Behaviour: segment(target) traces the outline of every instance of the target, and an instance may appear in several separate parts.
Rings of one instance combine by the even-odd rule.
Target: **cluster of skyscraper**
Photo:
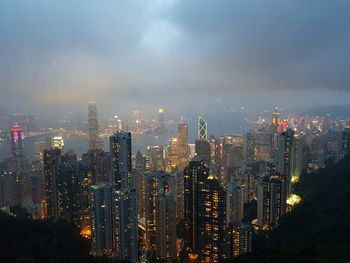
[[[66,219],[80,228],[83,236],[91,240],[91,254],[135,262],[151,262],[156,259],[172,262],[180,259],[197,262],[219,262],[225,259],[250,252],[252,248],[252,233],[254,229],[270,230],[278,225],[279,218],[293,207],[293,184],[298,181],[301,173],[321,166],[322,160],[331,157],[336,160],[350,149],[350,130],[347,125],[342,133],[335,133],[330,121],[323,129],[324,135],[316,122],[310,128],[306,122],[292,123],[280,119],[279,111],[275,110],[270,123],[261,121],[246,135],[223,135],[218,138],[208,135],[208,123],[201,117],[198,121],[198,136],[194,145],[188,142],[188,125],[184,123],[178,124],[178,136],[170,139],[167,145],[148,146],[144,155],[139,152],[132,157],[132,133],[120,129],[109,137],[109,152],[105,151],[99,136],[99,129],[96,104],[90,103],[88,109],[89,150],[79,158],[71,151],[65,151],[63,137],[55,136],[49,141],[40,144],[36,160],[30,164],[26,159],[23,146],[24,134],[20,126],[16,125],[11,129],[12,157],[0,164],[0,201],[2,207],[18,204],[25,207],[37,218]],[[247,218],[246,205],[257,203],[255,218]],[[165,131],[164,110],[159,109],[158,131]],[[183,237],[176,229],[184,224]],[[137,120],[139,115],[136,111],[133,115]],[[26,202],[29,196],[31,201],[31,206]],[[329,149],[321,154],[319,149]]]

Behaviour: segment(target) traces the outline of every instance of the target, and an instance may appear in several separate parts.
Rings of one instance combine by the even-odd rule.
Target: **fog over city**
[[[290,1],[271,0],[263,1],[202,0],[194,1],[183,0],[123,1],[13,1],[0,1],[0,110],[38,113],[64,112],[68,111],[85,113],[87,104],[91,100],[96,101],[102,113],[127,112],[135,108],[150,112],[160,105],[176,111],[197,106],[224,105],[244,106],[254,109],[283,103],[285,107],[298,107],[347,104],[350,98],[350,30],[349,1],[302,0]]]

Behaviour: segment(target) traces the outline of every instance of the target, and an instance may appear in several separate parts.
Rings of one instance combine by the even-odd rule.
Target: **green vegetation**
[[[276,262],[313,262],[317,263],[328,262],[349,262],[350,258],[350,162],[350,156],[349,156],[335,165],[329,162],[327,167],[309,175],[303,175],[299,183],[295,189],[298,195],[302,196],[302,202],[292,212],[281,218],[279,227],[270,233],[262,233],[254,237],[254,253],[231,260],[229,262],[245,263]]]
[[[69,263],[77,262],[82,263],[101,263],[110,262],[109,260],[101,258],[95,258],[89,255],[89,242],[80,237],[78,229],[68,223],[61,221],[55,223],[50,221],[34,221],[25,216],[22,210],[14,207],[13,212],[16,212],[22,216],[15,217],[0,213],[0,262],[27,263],[41,262],[50,263],[56,263],[60,262]]]

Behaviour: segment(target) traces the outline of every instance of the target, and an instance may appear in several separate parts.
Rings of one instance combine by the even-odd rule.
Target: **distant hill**
[[[304,115],[327,116],[325,115],[330,114],[328,115],[338,117],[349,118],[350,116],[350,104],[346,104],[348,105],[335,105],[319,107],[313,107],[306,110],[305,111],[303,114]]]
[[[273,263],[281,262],[285,263],[308,262],[322,263],[331,262],[350,262],[350,158],[348,155],[345,159],[334,165],[330,164],[325,168],[311,175],[303,175],[299,184],[297,185],[296,190],[302,198],[301,204],[280,220],[280,226],[275,230],[269,234],[262,234],[255,236],[254,253],[235,259],[228,261],[234,263],[257,263],[266,262]]]

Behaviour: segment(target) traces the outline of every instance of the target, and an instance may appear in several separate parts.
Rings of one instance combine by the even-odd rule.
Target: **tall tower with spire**
[[[88,108],[88,122],[89,142],[89,150],[94,150],[98,148],[98,131],[99,127],[97,113],[97,107],[95,102],[90,102]]]

